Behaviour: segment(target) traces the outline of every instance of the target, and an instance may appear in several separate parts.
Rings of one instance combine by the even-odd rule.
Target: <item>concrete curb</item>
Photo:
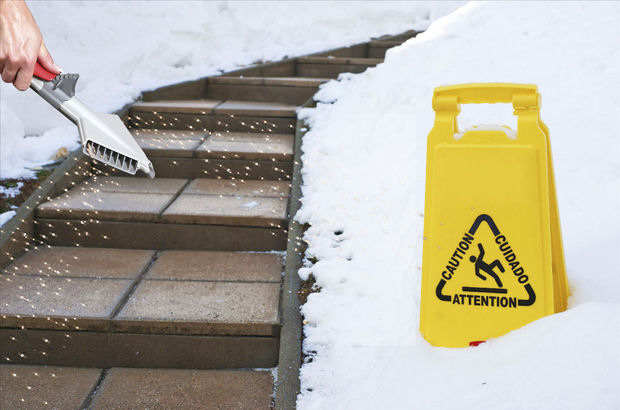
[[[302,239],[303,227],[294,219],[301,203],[301,185],[302,181],[301,170],[301,146],[303,135],[307,132],[307,128],[303,120],[297,119],[295,137],[292,183],[289,205],[289,224],[285,272],[283,283],[281,305],[282,328],[280,334],[280,351],[276,385],[275,409],[296,409],[296,398],[300,391],[299,371],[301,364],[301,347],[302,327],[299,296],[298,297],[299,283],[298,269],[302,266],[303,243]],[[314,104],[311,96],[300,108],[305,108]]]

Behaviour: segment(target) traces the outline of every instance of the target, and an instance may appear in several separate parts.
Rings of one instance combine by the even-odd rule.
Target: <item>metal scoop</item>
[[[54,74],[47,71],[37,61],[34,72],[34,76],[31,81],[30,86],[34,91],[78,126],[83,151],[86,155],[124,172],[134,175],[139,169],[154,179],[155,173],[151,163],[118,116],[93,112],[75,97],[75,87],[79,74]]]

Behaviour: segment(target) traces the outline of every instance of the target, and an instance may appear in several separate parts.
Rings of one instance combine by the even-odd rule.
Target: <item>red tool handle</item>
[[[48,71],[37,61],[35,64],[34,72],[34,76],[46,81],[50,81],[54,79],[57,75]]]

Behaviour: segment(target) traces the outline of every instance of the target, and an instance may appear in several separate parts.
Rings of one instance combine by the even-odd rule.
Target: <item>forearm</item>
[[[2,80],[13,83],[19,90],[27,90],[37,59],[47,70],[55,73],[59,72],[46,48],[40,31],[27,5],[24,0],[0,0],[0,69]]]

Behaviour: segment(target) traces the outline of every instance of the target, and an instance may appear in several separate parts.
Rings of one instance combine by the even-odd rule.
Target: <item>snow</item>
[[[0,214],[0,227],[10,220],[16,213],[16,211],[12,210],[11,210],[1,213]]]
[[[21,187],[23,187],[24,183],[22,182],[18,182],[17,181],[16,186],[6,187],[0,185],[0,197],[4,196],[5,197],[9,198],[13,198],[19,194],[20,192]]]
[[[302,309],[305,319],[304,351],[312,358],[301,369],[302,392],[297,399],[299,409],[341,408],[458,409],[609,409],[620,408],[620,319],[620,272],[616,260],[620,238],[620,225],[617,215],[620,205],[620,137],[616,122],[620,106],[620,90],[618,86],[620,5],[616,3],[483,3],[470,3],[433,23],[427,32],[388,52],[386,62],[359,75],[345,75],[321,87],[318,108],[302,111],[312,127],[303,140],[303,205],[296,219],[311,224],[304,237],[308,243],[306,267],[299,272],[303,280],[312,274],[321,290],[311,295]],[[568,310],[539,320],[477,347],[452,349],[429,346],[418,331],[422,253],[426,137],[433,125],[432,92],[436,86],[470,82],[512,82],[537,84],[542,97],[542,118],[550,129],[571,297]],[[496,123],[516,127],[510,104],[464,106],[459,119],[460,130],[476,124]]]
[[[301,55],[365,41],[374,36],[397,33],[411,29],[425,29],[433,19],[454,9],[454,1],[440,4],[391,2],[193,2],[163,1],[153,2],[73,1],[28,2],[33,14],[43,34],[46,44],[57,64],[66,72],[80,73],[77,89],[77,96],[95,111],[111,112],[134,100],[144,90],[214,74],[258,61],[276,60],[288,56]],[[2,84],[0,114],[2,125],[0,152],[0,178],[32,177],[34,172],[28,168],[47,162],[60,147],[77,148],[77,130],[62,116],[31,91],[20,93],[10,85]],[[26,136],[43,135],[39,139],[23,138]]]

